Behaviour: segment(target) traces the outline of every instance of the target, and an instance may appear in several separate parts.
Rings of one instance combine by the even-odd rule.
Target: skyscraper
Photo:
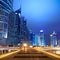
[[[42,30],[40,30],[40,46],[45,46],[45,42],[44,35],[44,31]]]
[[[3,9],[3,13],[4,12],[8,14],[13,10],[13,0],[0,0],[0,9]]]
[[[38,44],[36,45],[41,46],[40,39],[40,35],[38,35]]]
[[[7,34],[8,28],[8,19],[9,21],[8,16],[8,15],[13,9],[12,10],[13,6],[12,7],[13,3],[13,0],[0,0],[0,45],[5,45],[6,43]]]
[[[20,20],[21,18],[20,29],[20,34],[21,44],[25,43],[29,44],[29,31],[27,27],[27,23],[26,19],[22,16],[21,16]]]
[[[20,17],[20,13],[22,12],[17,12],[20,10],[16,10],[18,11],[13,12],[12,11],[9,15],[8,28],[8,35],[7,44],[10,45],[18,45],[20,42],[20,19],[21,21]]]
[[[8,45],[16,45],[17,47],[18,44],[29,43],[29,31],[28,31],[26,19],[22,16],[21,15],[21,8],[15,11],[16,12],[12,12],[9,14],[9,18],[8,31],[8,37],[7,41]]]
[[[57,46],[57,37],[55,31],[52,31],[54,32],[50,35],[51,39],[51,46]]]
[[[58,46],[60,46],[60,38],[58,41]]]
[[[33,46],[38,46],[38,35],[35,35],[33,38]]]
[[[29,31],[29,37],[30,45],[31,45],[35,46],[36,44],[35,38],[35,34],[30,30]]]

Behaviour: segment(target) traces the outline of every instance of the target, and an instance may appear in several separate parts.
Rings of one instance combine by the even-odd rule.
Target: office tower
[[[38,35],[35,35],[33,42],[33,46],[38,46]]]
[[[19,13],[15,11],[16,12],[11,12],[9,15],[8,28],[8,35],[7,44],[10,45],[14,45],[12,46],[16,45],[17,46],[20,42],[20,13],[22,12]],[[19,11],[18,9],[17,11]]]
[[[45,42],[44,35],[44,31],[42,30],[40,30],[40,35],[39,33],[40,37],[40,46],[45,46]]]
[[[27,27],[27,23],[26,19],[22,16],[21,16],[20,20],[21,18],[20,29],[20,36],[21,44],[25,43],[29,44],[29,31]]]
[[[57,46],[57,37],[55,31],[52,31],[54,32],[50,35],[51,39],[51,46]]]
[[[16,45],[17,46],[19,44],[27,43],[28,45],[29,41],[29,31],[28,31],[26,19],[22,16],[21,15],[21,7],[20,9],[16,10],[18,11],[12,12],[9,14],[9,18],[8,31],[8,38],[7,40],[8,42],[7,41],[8,45]]]
[[[60,46],[60,40],[59,38],[58,43],[57,41],[59,48]]]
[[[29,32],[29,37],[30,45],[36,46],[34,45],[36,45],[35,42],[35,35],[30,29]]]
[[[9,14],[13,9],[13,0],[0,0],[0,9],[4,10],[2,11],[5,12],[7,14]]]
[[[38,35],[37,46],[41,46],[40,39],[40,35]]]
[[[12,10],[13,5],[12,7],[13,3],[13,0],[0,0],[0,45],[5,45],[6,43],[7,36],[8,26],[8,19],[9,21],[8,15],[13,9]]]

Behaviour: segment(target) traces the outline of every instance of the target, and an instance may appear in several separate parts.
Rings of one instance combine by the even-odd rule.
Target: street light
[[[30,46],[31,49],[33,46]]]
[[[26,43],[23,44],[24,48],[24,52],[27,50],[25,49],[27,45]]]
[[[22,45],[26,47],[28,45],[25,43]]]

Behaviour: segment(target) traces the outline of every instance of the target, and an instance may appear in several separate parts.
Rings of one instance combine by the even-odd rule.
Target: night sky
[[[22,10],[22,16],[26,16],[25,17],[27,20],[27,24],[29,29],[32,29],[33,32],[37,34],[39,34],[40,29],[43,29],[45,34],[45,36],[49,37],[47,36],[51,35],[49,34],[53,32],[51,31],[56,31],[57,35],[59,35],[60,33],[60,0],[21,0],[23,1],[19,0],[14,0],[14,2],[13,7],[14,11],[20,8],[20,4],[21,4]]]

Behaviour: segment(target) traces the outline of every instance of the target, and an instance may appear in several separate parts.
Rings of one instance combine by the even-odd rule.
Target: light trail
[[[57,55],[49,52],[44,51],[42,48],[36,48],[38,47],[34,48],[36,50],[45,54],[50,57],[51,57],[55,59],[59,59],[60,60],[60,56]]]
[[[0,54],[0,59],[7,57],[20,51],[21,50],[17,50],[17,51],[12,52],[1,55]]]

